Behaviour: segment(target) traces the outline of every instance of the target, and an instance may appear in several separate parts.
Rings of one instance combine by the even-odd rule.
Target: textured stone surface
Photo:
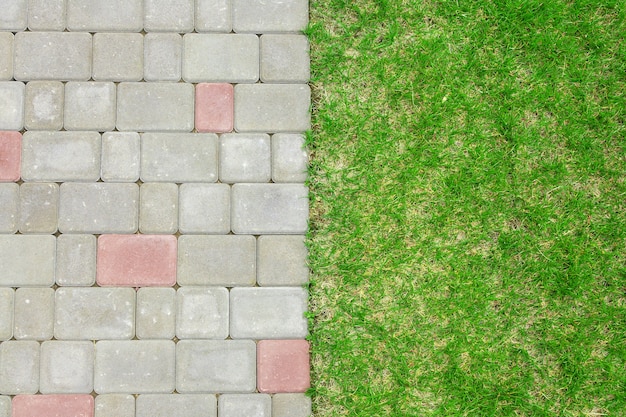
[[[7,81],[0,81],[0,97],[3,97],[0,101],[0,130],[22,130],[24,123],[24,106],[25,86],[23,82]]]
[[[13,400],[13,417],[55,416],[74,417],[92,417],[94,410],[94,400],[92,396],[88,394],[69,395],[67,394],[60,394],[56,395],[24,395],[16,396]]]
[[[256,275],[255,271],[256,265],[255,259],[256,241],[254,237],[249,235],[243,236],[226,235],[222,236],[184,235],[179,237],[178,262],[178,284],[182,286],[188,285],[247,286],[254,286]]]
[[[139,229],[141,233],[149,234],[160,233],[175,233],[178,229],[179,187],[173,183],[143,183],[140,188]]]
[[[196,0],[195,17],[195,27],[197,32],[220,32],[227,33],[231,32],[232,26],[231,0]]]
[[[18,287],[23,286],[52,286],[54,282],[56,239],[53,235],[0,235],[0,278],[0,286]]]
[[[264,394],[258,394],[227,394],[221,395],[219,399],[218,412],[220,417],[237,417],[241,416],[256,417],[272,417],[272,404],[270,395]]]
[[[64,128],[67,130],[90,130],[103,131],[115,129],[116,107],[116,88],[114,83],[110,82],[68,82],[65,86],[64,115]]]
[[[66,0],[28,0],[28,28],[32,31],[63,31],[66,26]]]
[[[175,336],[176,316],[176,291],[172,288],[147,288],[138,288],[137,295],[136,320],[136,334],[139,339],[171,339]]]
[[[165,31],[182,33],[194,30],[194,0],[144,0],[144,27],[147,32],[161,32]]]
[[[127,394],[102,394],[95,397],[95,417],[135,417],[135,399],[133,395]]]
[[[105,1],[95,0],[67,0],[67,26],[70,31],[88,31],[92,32],[103,31],[118,31],[139,32],[143,27],[143,0],[109,0]]]
[[[136,33],[96,33],[93,37],[93,79],[99,81],[140,81],[143,77],[143,35]]]
[[[46,341],[41,344],[40,373],[40,393],[45,394],[59,394],[78,393],[90,394],[93,389],[94,365],[94,344],[90,341]]]
[[[267,83],[305,83],[309,81],[310,75],[309,43],[306,35],[290,35],[286,34],[276,35],[268,34],[260,37],[260,77],[262,82]]]
[[[0,341],[9,340],[13,334],[13,325],[14,303],[14,290],[11,288],[4,288],[0,287]]]
[[[147,81],[180,81],[182,73],[182,37],[176,33],[149,33],[144,36],[144,79]]]
[[[207,394],[145,394],[137,396],[136,417],[217,417],[217,401],[215,395]]]
[[[224,134],[220,136],[219,147],[219,164],[220,181],[227,183],[248,182],[269,182],[271,178],[271,156],[270,137],[266,134]]]
[[[19,231],[24,234],[29,233],[55,233],[57,230],[59,187],[57,183],[23,183],[20,187],[19,224]]]
[[[0,396],[0,417],[11,417],[12,408],[11,405],[11,397],[7,396]]]
[[[55,294],[53,288],[18,288],[15,293],[14,327],[13,334],[16,340],[46,340],[51,339],[53,335],[54,319],[54,300]]]
[[[286,32],[296,32],[304,30],[308,22],[308,0],[232,0],[233,16],[233,31],[240,33],[246,32],[259,33]]]
[[[198,132],[217,132],[219,133],[232,131],[234,126],[234,87],[228,83],[201,83],[196,86],[195,121],[195,127]]]
[[[198,233],[227,234],[230,230],[230,187],[225,184],[188,183],[180,185],[179,215],[179,228],[181,233],[189,234]]]
[[[15,183],[0,183],[0,206],[2,209],[0,212],[0,233],[14,233],[18,230],[19,186]]]
[[[310,417],[312,413],[312,409],[311,398],[301,393],[277,393],[272,396],[272,417]]]
[[[60,130],[63,126],[64,94],[64,84],[57,81],[31,81],[26,84],[25,94],[24,123],[25,128],[29,130]]]
[[[39,343],[35,341],[7,341],[0,344],[0,395],[35,394],[39,388],[39,366],[40,350]]]
[[[304,135],[296,134],[279,133],[272,136],[272,179],[275,183],[290,182],[295,182],[302,183],[306,181],[308,168],[308,154],[305,147],[305,140]]]
[[[0,131],[0,152],[3,156],[0,160],[0,182],[11,181],[15,181],[19,180],[21,173],[22,136],[20,132],[14,131]]]
[[[95,283],[96,275],[96,237],[89,234],[62,234],[57,238],[56,253],[56,283],[60,286],[85,286],[89,287]]]
[[[138,133],[134,132],[107,132],[102,134],[101,174],[102,180],[108,182],[136,182],[139,178],[140,172],[140,137]]]
[[[28,13],[27,15],[28,1],[26,0],[0,0],[0,9],[2,12],[0,15],[0,30],[20,31],[25,29],[27,25],[27,21]]]
[[[257,345],[257,387],[260,392],[273,393],[303,393],[310,387],[309,343],[305,340],[260,340]]]
[[[307,249],[305,245],[305,237],[302,235],[267,235],[261,236],[257,239],[257,281],[260,286],[300,286],[307,283],[309,272],[307,266]]]
[[[14,35],[9,32],[0,32],[0,80],[7,81],[12,79],[13,75],[13,49]]]
[[[227,339],[229,332],[229,295],[226,288],[204,287],[185,287],[177,289],[177,302],[176,335],[179,339]]]

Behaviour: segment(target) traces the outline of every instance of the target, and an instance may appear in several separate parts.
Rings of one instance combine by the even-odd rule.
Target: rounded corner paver
[[[253,393],[251,394],[226,394],[220,395],[218,403],[218,413],[220,417],[236,417],[243,416],[266,417],[272,417],[272,400],[269,394]]]
[[[3,157],[0,157],[0,182],[11,182],[20,180],[21,172],[22,134],[18,131],[4,131],[0,130],[0,153]]]
[[[310,417],[312,412],[312,402],[310,397],[303,393],[277,393],[272,396],[272,417]]]
[[[89,394],[53,394],[49,395],[18,395],[14,397],[12,402],[13,412],[12,417],[54,416],[73,417],[93,417],[94,413],[94,398]]]
[[[209,132],[220,133],[231,132],[234,127],[234,88],[232,84],[228,83],[198,83],[196,86],[195,119],[195,127],[198,132]]]
[[[260,340],[257,345],[257,389],[263,393],[303,393],[310,387],[310,376],[309,343],[305,340]]]

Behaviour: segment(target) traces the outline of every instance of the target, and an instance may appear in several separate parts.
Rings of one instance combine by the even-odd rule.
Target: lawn
[[[311,0],[310,28],[314,126],[309,137],[311,218],[309,238],[311,285],[312,396],[315,416],[626,416],[626,7],[622,1],[500,0],[487,1],[349,0]]]

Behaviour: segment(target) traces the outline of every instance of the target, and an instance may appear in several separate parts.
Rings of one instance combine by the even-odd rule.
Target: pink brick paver
[[[22,137],[21,133],[16,131],[0,131],[0,182],[11,182],[19,180],[20,176]]]
[[[100,286],[129,286],[133,287],[156,286],[173,286],[176,281],[177,241],[176,237],[172,235],[123,235],[112,234],[108,235],[101,235],[98,239],[96,269],[97,267],[96,280]]]
[[[87,393],[82,395],[18,395],[13,398],[12,403],[12,417],[93,417],[94,413],[94,400],[92,396]]]
[[[310,378],[309,343],[305,340],[260,340],[257,345],[257,388],[260,393],[290,393],[305,392],[310,386]]]
[[[206,132],[223,133],[232,131],[234,124],[234,88],[232,84],[226,83],[199,83],[196,87],[195,118],[195,127],[198,132]]]

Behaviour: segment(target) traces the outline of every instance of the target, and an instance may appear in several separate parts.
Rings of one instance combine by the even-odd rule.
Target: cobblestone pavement
[[[309,44],[302,32],[308,22],[307,0],[0,0],[0,417],[201,417],[302,417],[310,415],[310,400],[304,393],[310,385],[306,310],[308,273],[304,237],[308,226],[307,161],[303,132],[310,128]]]

